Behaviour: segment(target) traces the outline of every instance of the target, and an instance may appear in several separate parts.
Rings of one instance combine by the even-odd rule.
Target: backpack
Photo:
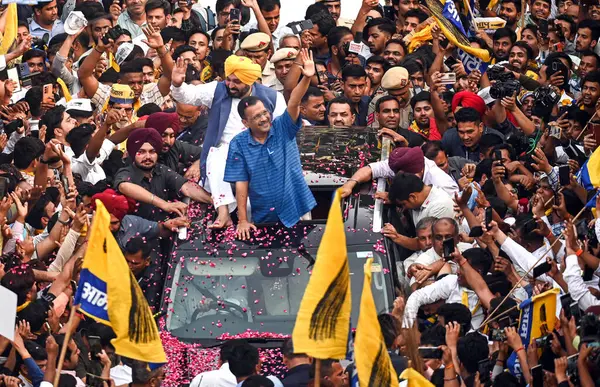
[[[199,17],[202,31],[208,32],[212,30],[216,27],[216,23],[215,14],[209,6],[203,7],[199,4],[195,4],[192,8],[196,13]]]

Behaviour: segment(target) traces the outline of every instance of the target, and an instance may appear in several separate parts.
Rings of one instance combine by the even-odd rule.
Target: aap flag
[[[479,70],[481,74],[485,73],[489,65],[489,63],[459,48],[457,51],[459,58],[463,64],[465,71],[469,74],[475,70]]]
[[[99,322],[111,326],[117,337],[111,341],[117,354],[149,363],[151,369],[157,368],[166,362],[166,356],[160,340],[158,329],[146,300],[121,251],[114,237],[110,231],[110,215],[102,203],[97,199],[96,204],[97,209],[91,229],[88,248],[84,258],[75,300],[79,307],[80,311]]]
[[[464,29],[454,2],[453,0],[446,0],[442,13],[444,17],[450,21],[457,29],[461,33],[466,36],[467,35]]]
[[[534,339],[546,336],[552,332],[555,326],[557,298],[560,289],[555,288],[524,301],[518,306],[521,311],[518,329],[518,332],[522,340],[524,346],[526,349]],[[508,359],[507,363],[509,371],[516,377],[521,377],[522,371],[515,351],[513,353]]]

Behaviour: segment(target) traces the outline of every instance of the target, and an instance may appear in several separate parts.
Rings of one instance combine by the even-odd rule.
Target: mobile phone
[[[537,278],[543,274],[544,274],[551,270],[552,266],[550,263],[546,262],[543,263],[537,266],[533,269],[533,277],[536,278]]]
[[[449,72],[447,73],[443,73],[441,77],[440,78],[440,82],[445,85],[454,85],[454,84],[456,81],[456,74],[453,72]]]
[[[309,20],[305,20],[291,24],[290,27],[292,29],[293,33],[299,35],[303,31],[312,29],[314,25],[312,19],[307,19]]]
[[[435,347],[419,347],[418,349],[419,355],[421,358],[428,359],[441,359],[444,352],[440,349]]]
[[[19,76],[21,79],[27,77],[31,75],[30,69],[28,63],[22,63],[18,65],[18,70]]]
[[[19,73],[16,67],[11,67],[13,68],[7,69],[7,75],[8,79],[10,79],[14,82],[16,86],[15,87],[14,92],[17,92],[21,90],[21,84],[19,80]]]
[[[452,66],[458,63],[457,58],[456,60],[453,56],[449,56],[449,57],[445,59],[444,63],[450,70],[452,67]]]
[[[489,359],[485,359],[478,362],[478,367],[480,383],[485,386],[490,380],[490,361]]]
[[[237,8],[232,8],[230,11],[229,16],[229,20],[232,22],[238,23],[239,25],[240,19],[240,10]]]
[[[0,199],[3,199],[6,193],[6,188],[8,183],[8,179],[5,177],[0,177]]]
[[[541,364],[535,366],[531,368],[532,379],[532,387],[544,387],[544,375],[543,371],[542,366]]]
[[[493,208],[491,207],[486,207],[485,212],[485,219],[486,227],[489,228],[489,226],[493,219]]]
[[[559,141],[562,135],[562,128],[561,128],[558,126],[551,126],[549,130],[549,136],[558,139]]]
[[[102,349],[101,340],[99,336],[88,336],[88,340],[90,347],[90,353],[92,360],[99,360],[99,356],[98,356],[102,351]]]
[[[588,123],[589,130],[593,133],[594,137],[595,140],[597,144],[600,143],[600,123],[590,123],[592,122]]]
[[[570,294],[568,293],[566,294],[561,296],[560,299],[562,309],[567,320],[570,320],[571,316],[572,316],[571,311],[571,307],[570,307],[573,302],[573,300]]]
[[[384,13],[384,17],[392,21],[396,20],[395,19],[395,10],[393,6],[385,6],[383,7]]]
[[[549,30],[548,21],[545,19],[540,18],[538,22],[539,31],[541,35],[544,39],[548,36]]]
[[[481,226],[475,226],[470,229],[469,237],[474,238],[480,237],[484,235],[484,234],[483,230]]]
[[[455,250],[455,242],[453,238],[449,238],[443,241],[443,256],[444,260],[448,261],[451,259],[451,255]]]
[[[492,341],[503,342],[506,340],[506,333],[505,335],[504,329],[492,329],[490,336],[490,340]]]
[[[577,302],[572,302],[570,305],[570,313],[571,315],[575,320],[578,325],[581,318],[581,310]]]
[[[46,103],[54,102],[53,101],[54,98],[53,93],[53,85],[51,84],[45,84],[43,87],[43,97],[42,101]]]
[[[565,186],[570,184],[570,168],[568,165],[564,165],[559,167],[559,181],[561,186]]]
[[[497,161],[502,162],[503,159],[502,152],[501,150],[495,150],[494,153],[494,160]]]
[[[571,382],[574,382],[575,385],[579,385],[579,383],[575,382],[573,379],[574,376],[577,380],[578,378],[578,365],[577,367],[578,358],[579,354],[578,353],[567,357],[567,376],[571,377]]]

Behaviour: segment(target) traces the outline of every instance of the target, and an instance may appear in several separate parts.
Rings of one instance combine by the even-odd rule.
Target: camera
[[[526,154],[529,150],[531,145],[530,140],[522,131],[518,130],[513,130],[506,135],[506,143],[512,146],[518,156],[519,155]]]
[[[514,95],[518,94],[520,90],[521,86],[520,82],[517,80],[512,72],[504,72],[502,69],[502,73],[494,73],[493,77],[495,77],[495,83],[491,87],[489,91],[491,97],[495,99],[500,99]]]
[[[556,105],[560,99],[560,95],[551,88],[547,86],[542,86],[537,89],[534,93],[534,105],[532,110],[532,114],[545,120],[546,121],[551,113],[554,105]]]
[[[125,34],[124,30],[118,24],[117,26],[110,28],[107,32],[102,38],[102,42],[106,45],[109,44],[109,39],[111,39],[115,42],[117,38],[123,34]]]
[[[496,65],[491,67],[487,70],[487,74],[490,81],[498,81],[502,82],[507,81],[511,79],[514,79],[514,75],[512,73],[508,72],[505,71],[505,66]]]

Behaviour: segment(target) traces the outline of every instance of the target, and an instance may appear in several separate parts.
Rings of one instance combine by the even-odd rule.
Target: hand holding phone
[[[448,261],[452,259],[451,255],[454,253],[455,249],[455,242],[453,238],[449,238],[443,241],[443,256],[442,258],[446,261]]]
[[[229,15],[229,19],[231,23],[235,23],[239,24],[240,22],[240,10],[237,8],[232,8],[230,11]]]
[[[563,165],[559,167],[559,182],[561,186],[567,186],[571,184],[570,167],[567,165]]]

